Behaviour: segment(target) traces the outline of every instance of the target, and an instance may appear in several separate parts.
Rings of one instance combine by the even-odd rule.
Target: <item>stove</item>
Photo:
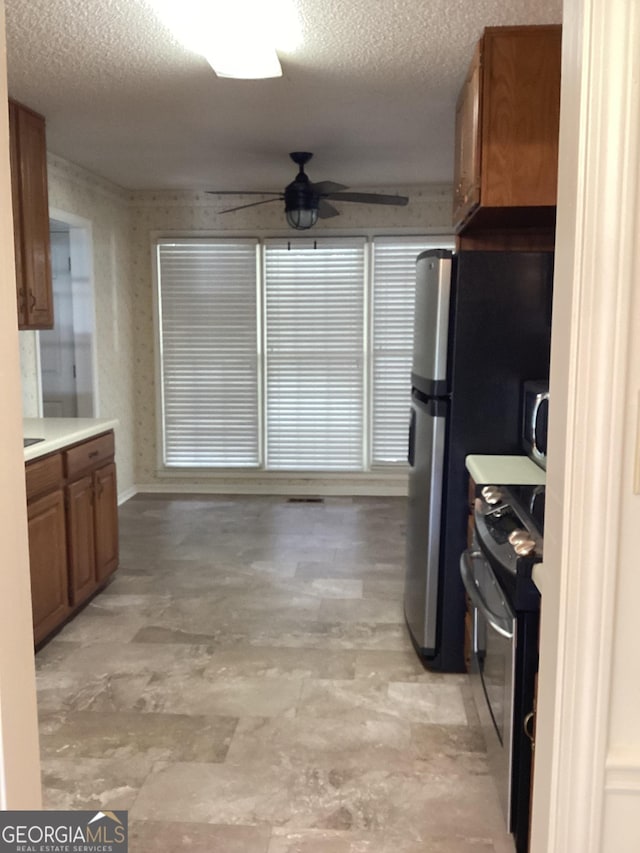
[[[461,556],[461,574],[470,603],[472,618],[472,643],[470,672],[477,707],[485,737],[490,764],[505,813],[508,828],[513,834],[517,853],[526,853],[528,846],[532,758],[531,722],[533,715],[535,680],[537,671],[540,594],[532,579],[532,568],[543,559],[545,487],[537,485],[489,485],[481,488],[474,504],[474,546]]]
[[[542,561],[543,553],[545,487],[540,485],[496,486],[490,485],[482,488],[474,507],[475,541],[490,565],[507,597],[512,608],[516,611],[538,611],[540,604],[540,595],[532,579],[532,569],[535,564]]]

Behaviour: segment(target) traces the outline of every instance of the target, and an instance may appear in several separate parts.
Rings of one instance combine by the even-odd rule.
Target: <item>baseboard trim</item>
[[[261,478],[237,480],[231,478],[190,484],[172,482],[160,483],[137,484],[132,494],[149,493],[182,494],[214,494],[261,495],[344,496],[407,497],[407,481],[404,477],[395,479],[387,478],[375,478],[358,480],[352,479],[331,480],[304,478],[273,479]]]
[[[118,493],[118,505],[120,506],[138,493],[138,487],[134,485],[128,489]]]

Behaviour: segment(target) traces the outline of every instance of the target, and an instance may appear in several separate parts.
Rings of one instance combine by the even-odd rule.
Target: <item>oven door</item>
[[[512,733],[514,698],[514,677],[516,642],[516,626],[515,617],[488,562],[479,550],[471,550],[463,553],[461,560],[461,576],[472,607],[472,645],[471,676],[476,704],[486,743],[489,762],[495,779],[509,830],[511,829],[511,772],[513,757]]]

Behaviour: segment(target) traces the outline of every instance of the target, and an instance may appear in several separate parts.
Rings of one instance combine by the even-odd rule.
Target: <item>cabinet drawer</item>
[[[62,482],[63,474],[61,452],[27,463],[25,468],[27,501],[29,501],[39,496],[58,488]]]
[[[102,463],[113,458],[115,450],[114,436],[113,431],[89,440],[64,451],[65,472],[68,479],[73,477],[90,468],[98,466]]]

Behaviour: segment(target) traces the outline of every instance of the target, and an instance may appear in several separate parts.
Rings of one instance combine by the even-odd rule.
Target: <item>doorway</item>
[[[42,410],[45,417],[96,417],[95,332],[91,222],[59,211],[51,211],[50,230],[55,325],[53,329],[39,332],[40,367],[42,392]]]

